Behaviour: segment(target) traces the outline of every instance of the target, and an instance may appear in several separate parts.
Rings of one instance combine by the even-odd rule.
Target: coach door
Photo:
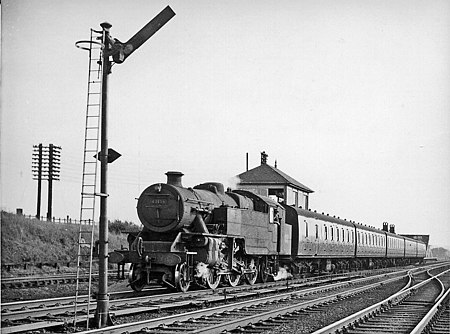
[[[313,227],[313,233],[312,237],[313,241],[313,255],[318,255],[320,251],[320,248],[319,250],[321,236],[320,233],[321,229],[320,226],[317,221],[315,221],[312,227]]]

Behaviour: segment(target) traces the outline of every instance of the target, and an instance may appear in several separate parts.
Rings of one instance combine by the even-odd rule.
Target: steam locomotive
[[[194,284],[213,289],[217,288],[221,283],[236,287],[243,279],[249,284],[290,275],[349,269],[378,267],[395,264],[417,262],[425,258],[426,246],[423,242],[396,234],[391,224],[389,232],[385,222],[382,230],[281,203],[270,198],[245,190],[226,191],[221,183],[204,183],[191,188],[183,187],[181,181],[183,174],[179,172],[167,172],[167,183],[156,183],[146,188],[138,198],[137,213],[144,228],[138,233],[132,233],[128,235],[129,249],[117,250],[110,254],[110,262],[130,263],[129,282],[132,289],[139,291],[155,280],[165,286],[185,292]]]

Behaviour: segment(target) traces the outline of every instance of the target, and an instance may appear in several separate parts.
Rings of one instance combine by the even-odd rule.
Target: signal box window
[[[277,202],[281,203],[285,202],[284,189],[282,188],[278,188],[280,189],[268,189],[268,194],[270,198],[276,197],[274,198]]]

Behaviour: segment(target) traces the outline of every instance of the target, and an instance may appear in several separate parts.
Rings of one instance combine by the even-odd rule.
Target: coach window
[[[336,240],[339,241],[339,230],[340,229],[336,228]]]
[[[330,227],[331,235],[331,240],[335,240],[334,239],[333,227]]]
[[[308,231],[308,224],[306,220],[304,221],[305,223],[305,237],[308,237],[309,232]]]
[[[356,243],[355,242],[354,237],[354,231],[352,231],[351,235],[352,233],[352,244]]]
[[[327,240],[328,239],[327,226],[324,226],[324,228],[325,240]]]
[[[319,231],[317,223],[315,226],[315,230],[316,234],[315,232],[316,236],[316,239],[318,239],[319,235]]]

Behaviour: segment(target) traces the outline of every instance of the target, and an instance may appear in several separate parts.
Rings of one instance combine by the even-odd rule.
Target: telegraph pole
[[[53,186],[53,180],[59,180],[60,162],[60,147],[49,144],[49,148],[48,150],[49,154],[48,171],[48,202],[47,217],[47,221],[52,221],[52,208]]]
[[[38,181],[37,208],[36,218],[40,219],[41,198],[42,180],[48,180],[48,201],[47,220],[51,221],[52,217],[52,207],[53,185],[53,180],[59,180],[60,164],[60,152],[61,148],[52,144],[46,146],[40,145],[33,145],[34,151],[32,165],[33,179]]]
[[[37,198],[37,202],[36,219],[40,219],[41,198],[42,178],[42,157],[43,147],[41,142],[39,145],[33,145],[34,150],[33,157],[32,165],[33,179],[38,181]]]

